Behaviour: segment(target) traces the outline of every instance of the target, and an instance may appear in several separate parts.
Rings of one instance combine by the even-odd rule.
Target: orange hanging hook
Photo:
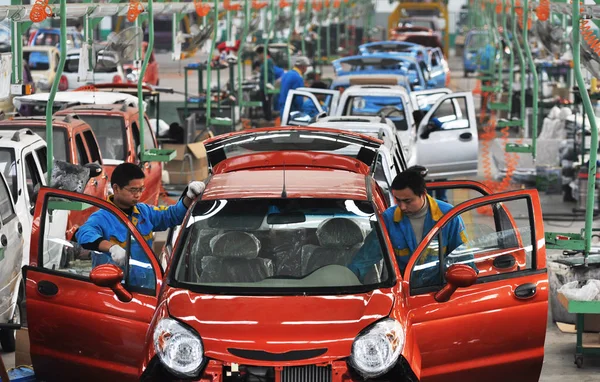
[[[36,0],[31,9],[30,14],[30,21],[37,23],[44,21],[47,17],[52,16],[52,10],[48,4],[49,0]]]
[[[144,10],[143,6],[140,1],[141,0],[130,0],[130,1],[127,13],[127,20],[130,22],[135,22],[137,18]]]
[[[305,8],[305,1],[301,1],[298,5],[298,10],[301,12],[303,12]]]
[[[318,0],[314,1],[312,6],[314,11],[319,12],[323,9],[323,4],[322,0]]]
[[[210,6],[208,4],[202,3],[202,0],[194,0],[194,3],[197,15],[201,17],[205,17],[209,14],[210,10]]]
[[[279,8],[282,9],[290,6],[291,5],[288,1],[284,0],[280,0],[279,4]]]
[[[539,20],[543,21],[547,21],[549,17],[550,13],[550,0],[540,0],[540,4],[536,10],[536,14]]]
[[[341,4],[341,0],[334,0],[333,3],[333,7],[337,9],[340,8]]]
[[[224,0],[223,3],[224,9],[227,11],[237,11],[241,10],[241,4],[231,4],[231,0]]]
[[[255,10],[259,10],[266,7],[269,4],[266,2],[261,2],[257,0],[253,0],[252,3],[252,8]]]

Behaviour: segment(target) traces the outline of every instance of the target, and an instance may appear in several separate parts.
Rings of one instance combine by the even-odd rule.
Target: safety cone
[[[478,95],[482,95],[481,85],[481,81],[480,80],[476,80],[476,85],[474,89],[472,90],[472,94]]]

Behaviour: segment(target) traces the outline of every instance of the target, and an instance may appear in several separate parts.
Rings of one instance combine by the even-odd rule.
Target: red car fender
[[[157,324],[160,320],[169,316],[168,311],[167,304],[167,300],[163,299],[157,308],[153,318],[146,334],[145,342],[143,359],[142,363],[138,372],[138,376],[142,376],[142,375],[149,365],[151,361],[156,355],[153,336],[155,328]]]

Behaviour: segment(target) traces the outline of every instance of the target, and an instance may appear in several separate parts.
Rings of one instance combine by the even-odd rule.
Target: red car
[[[143,83],[151,85],[158,86],[159,84],[159,66],[154,53],[152,51],[147,68],[143,79]],[[139,70],[134,66],[133,62],[123,64],[123,69],[125,73],[126,77],[127,83],[133,84],[137,84],[139,76]],[[143,50],[142,58],[143,60],[147,51],[148,42],[143,42],[142,48]]]
[[[381,215],[388,206],[380,188],[371,176],[381,140],[347,132],[309,128],[273,128],[222,135],[205,142],[213,173],[202,196],[194,202],[180,228],[171,231],[164,251],[156,257],[129,219],[111,203],[85,195],[45,188],[39,194],[34,217],[41,223],[32,240],[31,265],[25,268],[27,305],[32,361],[38,380],[128,380],[261,381],[361,381],[375,378],[380,381],[537,381],[542,367],[548,299],[544,229],[537,190],[522,190],[493,195],[476,182],[448,182],[440,185],[466,200],[444,215],[431,211],[438,221],[420,243],[402,273],[393,252]],[[52,222],[44,205],[68,208],[70,203],[111,211],[139,244],[156,276],[149,288],[130,284],[127,269],[140,265],[131,260],[125,270],[109,263],[93,268],[85,260],[75,260],[58,269],[44,269],[43,248]],[[468,241],[451,251],[439,240],[442,228],[454,221],[464,221]],[[376,262],[361,262],[365,253],[376,256]],[[86,253],[74,253],[73,259],[86,259]],[[367,271],[362,278],[356,271],[356,266]]]

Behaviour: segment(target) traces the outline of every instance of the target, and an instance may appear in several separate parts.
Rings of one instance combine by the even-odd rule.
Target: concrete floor
[[[544,382],[573,381],[585,382],[600,381],[600,357],[587,357],[584,362],[584,366],[581,370],[574,365],[575,334],[566,334],[559,331],[549,314],[547,324],[547,332],[545,346],[545,357],[540,381]],[[157,58],[161,67],[161,85],[173,87],[177,91],[184,91],[183,65],[187,62],[170,62],[170,54],[158,54]],[[449,63],[452,70],[451,88],[457,91],[467,91],[475,88],[475,79],[465,79],[462,75],[462,64],[460,59],[452,58]],[[567,204],[563,204],[560,198],[542,193],[541,197],[544,211],[557,212],[563,211],[567,214],[573,206]],[[547,231],[567,232],[579,232],[584,223],[579,221],[554,222],[545,220],[545,227]],[[14,353],[3,353],[2,357],[7,367],[14,367]],[[161,100],[169,100],[178,101],[184,98],[180,95],[175,94],[161,96]],[[334,76],[331,67],[326,67],[323,72],[325,77]],[[198,83],[193,73],[189,79],[191,83]],[[227,74],[223,71],[222,83],[228,81]],[[480,174],[479,179],[483,179],[483,174]],[[475,105],[479,105],[478,98]]]

